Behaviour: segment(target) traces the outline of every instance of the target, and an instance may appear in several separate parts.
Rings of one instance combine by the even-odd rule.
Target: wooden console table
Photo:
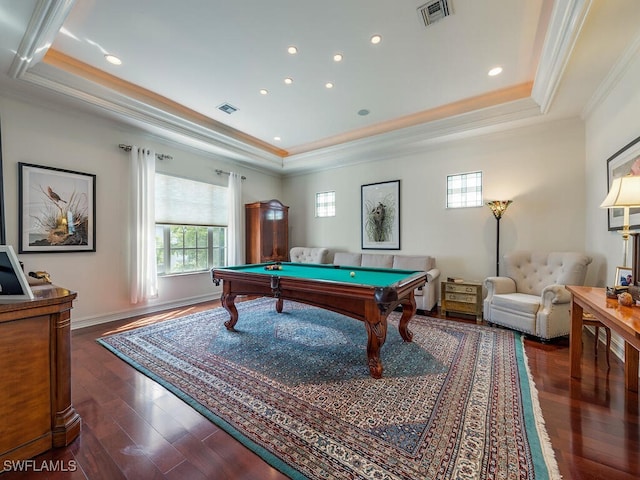
[[[70,313],[76,293],[50,285],[39,285],[32,287],[35,298],[31,300],[0,301],[0,413],[1,423],[0,448],[0,461],[28,459],[52,448],[66,446],[80,434],[81,420],[71,402],[71,354]]]
[[[605,288],[574,286],[565,287],[572,293],[570,343],[570,373],[572,378],[581,379],[581,371],[583,312],[587,311],[593,315],[607,327],[619,334],[625,340],[625,386],[629,391],[638,392],[638,376],[640,341],[640,306],[627,307],[619,305],[616,299],[606,299]]]

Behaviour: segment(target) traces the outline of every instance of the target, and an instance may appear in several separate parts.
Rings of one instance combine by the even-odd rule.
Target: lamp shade
[[[496,200],[494,201],[487,202],[487,204],[493,213],[496,219],[500,219],[506,210],[508,206],[513,202],[510,200],[502,201]]]
[[[608,194],[599,207],[606,208],[631,207],[640,207],[640,175],[628,175],[620,177],[614,179]]]

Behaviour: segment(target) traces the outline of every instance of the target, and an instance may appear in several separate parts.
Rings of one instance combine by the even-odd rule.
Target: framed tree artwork
[[[46,253],[96,251],[95,234],[96,230],[95,215],[96,208],[95,203],[95,175],[57,168],[23,163],[19,163],[19,253]]]
[[[361,185],[361,235],[362,249],[377,249],[400,250],[400,180]]]

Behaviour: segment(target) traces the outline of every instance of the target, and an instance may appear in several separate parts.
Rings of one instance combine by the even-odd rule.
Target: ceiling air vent
[[[228,103],[221,104],[223,105],[218,106],[218,109],[228,114],[231,114],[237,111],[239,109],[235,107]]]
[[[437,21],[451,14],[451,11],[449,5],[449,0],[432,0],[418,7],[417,11],[421,21],[426,27]]]

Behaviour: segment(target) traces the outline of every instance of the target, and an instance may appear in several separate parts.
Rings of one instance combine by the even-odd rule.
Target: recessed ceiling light
[[[266,95],[268,94],[268,90],[264,89],[261,89],[259,92],[261,93],[259,94]]]
[[[488,75],[491,76],[496,76],[503,72],[503,68],[499,66],[497,67],[495,67],[489,70]]]
[[[326,88],[329,89],[333,88],[334,86],[335,85],[331,82],[327,82],[325,85]]]
[[[343,60],[343,55],[339,53],[338,53],[333,56],[333,60],[336,62],[339,62]]]
[[[297,47],[293,46],[289,46],[287,49],[287,51],[288,53],[293,55],[297,53],[298,51]]]
[[[289,85],[293,83],[293,79],[289,77],[288,77],[284,79],[284,83]]]
[[[377,34],[375,35],[373,35],[370,40],[372,44],[378,44],[380,43],[382,39],[381,35]]]
[[[281,139],[281,137],[277,136],[275,136],[274,139],[274,141],[280,141]]]
[[[110,63],[114,65],[120,65],[123,63],[122,62],[119,58],[115,56],[110,54],[106,54],[105,57],[106,60]]]

